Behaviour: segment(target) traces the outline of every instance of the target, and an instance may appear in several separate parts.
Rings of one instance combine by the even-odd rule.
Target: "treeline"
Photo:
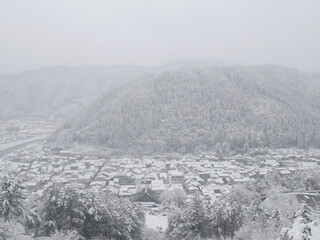
[[[193,198],[190,204],[189,204],[183,209],[178,209],[170,216],[168,229],[166,230],[167,239],[173,240],[188,239],[222,239],[233,238],[235,236],[235,232],[243,225],[243,209],[241,204],[237,199],[235,195],[228,195],[219,199],[215,204],[206,204],[197,193]]]
[[[37,236],[51,236],[55,239],[102,239],[137,240],[142,239],[144,228],[144,213],[135,205],[128,200],[119,198],[110,193],[98,195],[88,191],[76,189],[71,187],[55,188],[51,189],[39,199],[29,199],[26,201],[21,183],[12,176],[9,175],[2,177],[0,184],[0,239],[30,239]]]
[[[319,189],[319,177],[317,173],[307,175],[303,173],[296,173],[290,176],[284,176],[277,173],[270,173],[266,177],[258,179],[254,182],[243,185],[235,186],[231,193],[222,196],[214,202],[209,202],[199,193],[192,198],[191,203],[187,204],[176,209],[169,217],[169,225],[165,235],[168,240],[178,240],[183,239],[188,240],[199,239],[197,240],[220,239],[249,240],[263,239],[278,240],[300,240],[315,239],[320,230],[320,212],[315,210],[307,204],[299,203],[296,196],[285,193],[291,190],[294,183],[298,183],[294,191],[304,191],[307,189]]]
[[[165,73],[153,76],[147,76],[116,91],[110,92],[101,98],[83,113],[67,122],[50,139],[55,142],[72,143],[88,143],[128,151],[147,153],[154,153],[177,152],[184,153],[214,150],[218,152],[239,151],[262,147],[279,148],[297,147],[301,148],[320,147],[320,83],[318,75],[305,73],[275,66],[262,66],[258,67],[229,67],[219,68],[215,67],[203,70],[184,70]]]

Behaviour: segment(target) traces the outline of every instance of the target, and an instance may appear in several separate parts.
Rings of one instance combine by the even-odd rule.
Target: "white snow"
[[[318,226],[314,224],[309,227],[311,227],[311,231],[312,235],[311,240],[320,240],[320,226]]]
[[[168,220],[167,216],[157,215],[151,215],[148,213],[147,212],[145,216],[146,220],[146,226],[149,228],[156,230],[158,230],[158,228],[162,228],[163,231],[165,231],[168,225]]]

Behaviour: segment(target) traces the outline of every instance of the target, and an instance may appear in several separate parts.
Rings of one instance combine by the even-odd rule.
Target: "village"
[[[53,127],[44,122],[28,122],[22,125],[17,122],[1,127],[2,135],[0,151],[0,172],[11,172],[21,179],[29,197],[41,197],[49,188],[67,186],[99,192],[112,192],[120,197],[127,198],[141,205],[146,214],[146,222],[147,226],[162,233],[167,228],[167,216],[168,206],[164,203],[168,192],[183,195],[183,201],[189,202],[195,193],[199,193],[203,199],[213,202],[222,195],[231,192],[233,185],[249,182],[265,175],[269,172],[277,171],[284,175],[293,173],[297,171],[320,171],[320,151],[289,149],[269,150],[265,152],[227,156],[222,156],[213,152],[194,155],[190,154],[185,155],[173,154],[133,157],[114,157],[107,149],[95,148],[84,148],[80,147],[67,149],[45,145],[42,137],[51,132]]]
[[[50,148],[36,142],[15,150],[4,156],[0,157],[0,172],[11,172],[21,179],[29,197],[41,197],[45,191],[53,187],[70,186],[81,189],[85,188],[98,192],[112,192],[120,197],[127,198],[141,205],[145,212],[146,226],[160,233],[164,233],[168,223],[168,206],[160,203],[166,200],[166,192],[171,191],[169,195],[175,192],[183,196],[183,201],[189,202],[194,193],[199,193],[203,199],[213,202],[222,195],[230,192],[234,185],[251,181],[258,177],[277,170],[282,174],[290,174],[296,171],[320,171],[320,153],[290,150],[276,151],[269,154],[255,156],[243,155],[238,155],[230,157],[223,157],[210,154],[189,155],[178,157],[170,155],[160,155],[136,158],[114,158],[100,150],[66,150],[59,148]]]
[[[23,181],[25,187],[31,195],[41,196],[46,189],[56,186],[72,185],[84,188],[89,188],[95,191],[105,192],[109,191],[121,197],[133,198],[135,201],[151,205],[160,203],[159,195],[167,190],[182,189],[185,193],[188,201],[189,197],[196,192],[200,192],[203,197],[209,201],[213,201],[224,193],[228,193],[235,184],[252,181],[256,178],[276,170],[284,175],[297,171],[305,171],[318,169],[320,165],[320,153],[301,152],[298,156],[295,152],[289,153],[274,152],[270,154],[259,156],[238,155],[230,157],[220,157],[203,153],[197,156],[187,155],[180,158],[174,158],[161,155],[137,158],[112,158],[107,154],[100,151],[92,151],[84,152],[45,147],[40,144],[31,144],[31,145],[13,152],[3,157],[0,162],[0,171],[14,171]]]

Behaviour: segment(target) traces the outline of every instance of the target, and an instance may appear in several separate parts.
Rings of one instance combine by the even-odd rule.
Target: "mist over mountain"
[[[100,94],[116,86],[120,86],[124,83],[144,74],[146,72],[145,68],[125,66],[106,67],[92,66],[82,66],[72,67],[63,66],[59,67],[51,67],[29,71],[17,74],[12,74],[0,77],[0,106],[2,114],[36,114],[49,115],[53,114],[58,115],[70,115],[90,103]]]
[[[220,59],[211,59],[209,60],[189,61],[178,60],[170,61],[157,67],[156,66],[157,72],[158,72],[183,69],[207,68],[213,66],[223,66],[227,64],[222,60]]]
[[[126,83],[142,76],[145,74],[159,72],[168,70],[199,67],[199,68],[208,66],[209,62],[201,61],[197,62],[179,61],[173,61],[163,65],[151,68],[135,66],[110,66],[112,67],[83,65],[84,66],[60,66],[50,67],[14,74],[4,75],[0,74],[0,115],[31,114],[36,114],[48,116],[52,115],[59,117],[71,116],[92,102],[102,94],[115,87],[119,87]]]
[[[52,138],[53,141],[71,144],[82,143],[147,153],[164,152],[188,152],[212,150],[224,151],[233,150],[242,150],[258,147],[297,147],[301,148],[310,147],[320,147],[320,79],[318,73],[304,73],[294,69],[290,69],[271,65],[266,66],[232,67],[212,67],[204,69],[186,69],[145,76],[116,90],[109,92],[100,98],[82,113],[64,124]]]

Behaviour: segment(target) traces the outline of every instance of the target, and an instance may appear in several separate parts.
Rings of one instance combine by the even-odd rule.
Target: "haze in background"
[[[174,59],[185,60],[209,60],[213,58],[222,59],[225,63],[248,64],[278,64],[310,71],[320,70],[320,17],[319,13],[320,1],[316,0],[303,1],[299,0],[267,0],[263,1],[245,0],[156,0],[57,0],[53,1],[35,0],[22,1],[14,0],[0,0],[0,73],[11,73],[51,65],[77,65],[82,64],[103,65],[130,64],[148,66],[154,66]]]

